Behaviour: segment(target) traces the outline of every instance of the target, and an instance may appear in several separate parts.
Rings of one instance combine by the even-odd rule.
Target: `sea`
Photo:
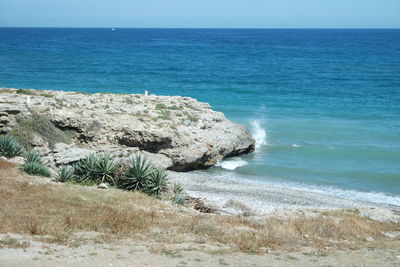
[[[224,160],[211,169],[199,172],[215,177],[256,182],[312,191],[346,198],[400,206],[400,29],[152,29],[104,28],[0,28],[0,87],[27,88],[81,91],[90,93],[103,92],[142,94],[146,89],[151,94],[188,96],[211,104],[212,108],[225,114],[227,118],[247,126],[258,144],[254,153]]]

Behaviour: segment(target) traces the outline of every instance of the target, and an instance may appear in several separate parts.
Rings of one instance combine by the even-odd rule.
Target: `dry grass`
[[[154,211],[144,208],[152,206],[155,210],[159,205],[158,201],[137,193],[120,192],[108,191],[88,190],[90,189],[78,186],[35,182],[39,178],[31,177],[23,174],[16,169],[1,170],[0,178],[1,182],[0,192],[1,200],[1,217],[0,233],[10,232],[37,235],[60,235],[80,230],[96,231],[108,233],[125,235],[147,230],[149,226],[157,224]],[[14,178],[22,176],[23,180]]]
[[[391,244],[381,232],[400,231],[399,223],[379,222],[368,219],[350,211],[326,212],[312,216],[292,216],[284,218],[270,217],[256,220],[251,218],[196,213],[181,209],[177,206],[157,200],[140,193],[126,192],[114,189],[104,191],[93,188],[64,184],[53,184],[41,178],[27,176],[14,167],[6,164],[0,160],[0,229],[0,233],[14,233],[36,235],[51,235],[53,241],[66,241],[74,233],[85,231],[95,231],[113,238],[127,237],[137,239],[144,239],[162,243],[196,242],[200,243],[207,242],[227,245],[234,250],[256,253],[266,248],[296,249],[302,247],[310,247],[319,248],[329,246],[339,248],[353,248],[371,246],[365,240],[370,237],[380,244]]]
[[[1,158],[0,159],[0,170],[7,170],[15,167],[15,164],[12,163],[8,161]]]
[[[0,248],[6,247],[7,248],[26,248],[30,246],[30,243],[26,241],[21,241],[17,239],[7,236],[1,240],[0,241]]]

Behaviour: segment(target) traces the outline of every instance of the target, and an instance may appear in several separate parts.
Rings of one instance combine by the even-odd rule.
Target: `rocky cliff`
[[[0,88],[0,134],[10,133],[17,137],[25,146],[39,151],[45,156],[47,163],[54,166],[72,163],[92,153],[109,153],[124,160],[132,154],[139,152],[147,154],[159,165],[174,171],[185,171],[210,167],[224,158],[254,151],[255,142],[245,127],[232,122],[221,113],[212,110],[209,104],[199,102],[189,97],[145,95],[115,94],[99,93],[93,94],[59,91],[28,90]]]

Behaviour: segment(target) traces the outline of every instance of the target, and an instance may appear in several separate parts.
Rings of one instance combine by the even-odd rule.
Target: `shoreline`
[[[213,176],[205,173],[193,172],[177,173],[179,172],[169,172],[170,182],[178,182],[182,184],[191,197],[200,198],[204,199],[209,202],[223,212],[230,214],[240,214],[261,215],[291,211],[320,210],[336,210],[353,209],[366,215],[381,220],[390,220],[394,219],[400,221],[400,206],[394,206],[358,200],[354,200],[307,190],[287,188],[277,185],[271,185],[259,182],[247,180],[241,181],[237,179],[231,178]]]
[[[0,103],[0,111],[3,119],[0,123],[0,130],[6,133],[17,127],[32,138],[24,140],[43,155],[47,164],[55,170],[60,166],[74,163],[92,153],[109,153],[118,160],[129,158],[132,154],[146,152],[155,161],[156,165],[170,170],[171,182],[180,182],[192,197],[207,199],[224,212],[234,214],[263,214],[290,210],[362,209],[400,210],[400,205],[392,206],[364,201],[347,199],[339,196],[331,195],[299,188],[290,188],[280,185],[265,184],[261,182],[214,176],[201,171],[189,172],[172,172],[206,168],[214,165],[224,158],[252,152],[255,148],[256,142],[245,127],[226,119],[223,113],[212,110],[210,105],[191,98],[176,96],[98,94],[84,94],[75,92],[0,88],[0,93],[6,97]],[[26,126],[23,121],[17,119],[16,115],[34,119],[31,109],[42,116],[48,123],[39,127],[53,126],[48,129],[56,134],[63,134],[62,140],[52,140],[45,135]],[[64,130],[73,130],[71,137],[64,136]],[[125,127],[123,123],[128,123],[130,127]],[[81,107],[87,111],[84,115]],[[66,139],[70,144],[65,144]],[[35,120],[39,123],[43,120]]]

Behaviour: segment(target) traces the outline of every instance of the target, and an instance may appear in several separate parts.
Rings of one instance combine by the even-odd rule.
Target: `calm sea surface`
[[[400,206],[400,30],[303,30],[153,29],[84,29],[0,28],[0,86],[5,87],[107,92],[142,93],[145,89],[154,94],[188,96],[210,103],[214,109],[224,112],[229,119],[247,125],[259,144],[254,154],[228,160],[206,172],[210,174],[238,179],[252,179],[261,182],[311,190],[357,199],[368,200]]]

